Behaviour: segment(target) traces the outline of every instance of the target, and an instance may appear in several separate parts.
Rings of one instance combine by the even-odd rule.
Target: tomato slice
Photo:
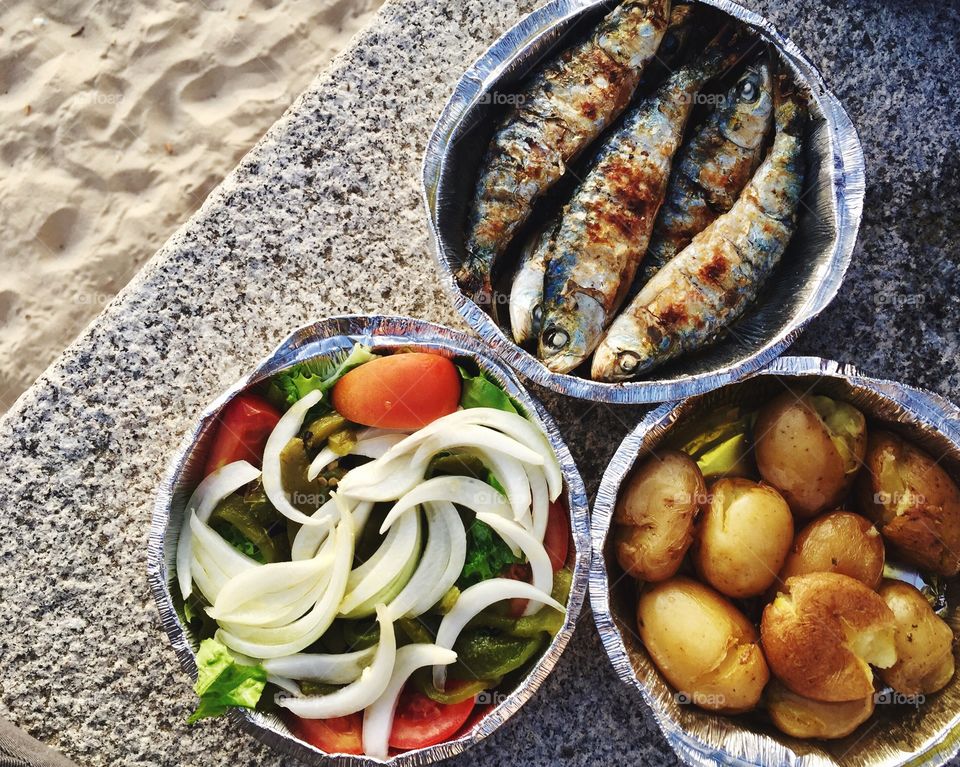
[[[555,572],[563,568],[567,559],[570,542],[570,525],[568,511],[560,499],[550,504],[548,520],[543,542]]]
[[[255,394],[245,393],[236,397],[224,407],[218,417],[219,424],[205,468],[205,476],[227,464],[241,460],[246,460],[255,465],[260,466],[266,441],[282,415],[267,400]]]
[[[564,568],[568,554],[570,542],[570,527],[568,514],[564,505],[560,499],[550,504],[549,509],[547,526],[545,530],[543,543],[551,562],[554,572]],[[529,565],[525,564],[521,565],[513,564],[506,571],[503,577],[529,582],[531,578],[531,571]],[[527,606],[528,600],[522,599],[511,599],[507,613],[512,617],[516,618],[521,617]]]
[[[401,693],[398,701],[389,743],[395,749],[414,749],[428,746],[445,741],[458,731],[467,720],[475,705],[475,699],[471,698],[456,704],[442,704],[435,701],[408,684]]]
[[[419,428],[458,409],[461,393],[461,381],[455,365],[448,359],[435,354],[416,352],[408,352],[375,359],[358,367],[344,375],[335,385],[332,392],[332,399],[335,409],[349,421],[372,427],[411,429]]]
[[[356,713],[330,719],[304,719],[290,714],[290,727],[297,737],[329,754],[363,754],[362,737],[362,713]]]

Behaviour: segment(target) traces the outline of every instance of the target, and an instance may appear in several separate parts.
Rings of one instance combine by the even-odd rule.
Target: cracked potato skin
[[[760,634],[764,652],[772,673],[796,694],[824,702],[842,702],[862,699],[873,693],[873,673],[868,663],[889,666],[895,662],[895,619],[891,610],[879,595],[855,579],[835,573],[814,573],[788,578],[782,591],[763,611]]]
[[[850,489],[854,476],[847,473],[847,464],[831,438],[829,430],[807,394],[799,397],[791,392],[785,392],[761,409],[755,427],[755,453],[758,468],[763,479],[780,490],[796,516],[805,519],[811,518],[828,509],[839,506]],[[858,458],[863,458],[866,432],[864,423],[861,437],[853,443],[853,449]]]
[[[865,468],[857,480],[857,493],[861,509],[876,523],[882,535],[894,550],[897,557],[909,563],[950,578],[960,572],[960,489],[943,468],[929,455],[890,432],[877,431],[870,434],[865,460]]]
[[[701,473],[695,462],[685,454],[678,451],[666,451],[658,456],[652,457],[633,473],[618,499],[614,514],[614,541],[617,560],[624,571],[641,580],[655,582],[671,577],[677,572],[693,540],[694,523],[706,494],[706,487]]]
[[[933,610],[930,604],[920,591],[910,584],[901,581],[885,580],[880,587],[879,594],[894,614],[896,623],[897,662],[892,666],[879,672],[883,681],[897,691],[906,695],[931,694],[945,687],[954,676],[953,631]]]

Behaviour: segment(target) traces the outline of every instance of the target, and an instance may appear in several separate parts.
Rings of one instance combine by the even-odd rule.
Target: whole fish
[[[627,107],[645,67],[657,51],[670,17],[671,0],[626,0],[605,17],[589,39],[564,52],[541,71],[519,95],[516,106],[498,128],[484,156],[467,225],[466,258],[456,277],[461,287],[478,305],[491,303],[491,273],[495,259],[503,253],[515,231],[529,216],[534,202],[564,175],[566,165]]]
[[[742,29],[728,27],[715,38],[700,57],[676,70],[657,91],[630,111],[620,127],[606,139],[591,169],[562,211],[559,228],[546,231],[551,240],[548,249],[538,356],[551,371],[566,373],[588,359],[625,298],[647,246],[656,216],[664,198],[673,157],[679,145],[700,88],[734,62],[747,35]]]
[[[544,278],[551,237],[560,221],[554,220],[547,225],[551,231],[546,235],[542,232],[528,240],[521,254],[518,268],[514,278],[510,299],[509,310],[513,335],[518,343],[523,344],[539,337]],[[662,39],[654,61],[643,74],[644,81],[652,74],[659,74],[660,70],[672,71],[674,64],[684,50],[693,28],[693,6],[687,4],[675,5],[670,15],[670,23]]]
[[[771,66],[765,58],[747,68],[736,84],[730,88],[704,123],[678,153],[672,172],[665,199],[656,221],[648,250],[634,283],[637,290],[718,216],[730,210],[762,160],[766,140],[772,126],[773,99]]]
[[[730,211],[720,216],[657,273],[614,322],[593,357],[592,376],[597,380],[614,382],[631,379],[682,353],[700,349],[743,313],[781,258],[795,230],[797,213],[804,179],[802,148],[807,111],[805,102],[781,77],[774,95],[776,136],[771,150]]]

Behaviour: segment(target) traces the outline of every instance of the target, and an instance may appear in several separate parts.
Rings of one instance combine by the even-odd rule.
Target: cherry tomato
[[[398,701],[389,743],[393,747],[399,749],[412,749],[424,747],[445,741],[458,731],[467,720],[474,707],[475,701],[472,697],[457,704],[440,704],[408,685],[402,692]]]
[[[563,502],[559,500],[550,504],[547,526],[545,530],[543,543],[551,562],[554,572],[562,569],[566,562],[570,540],[570,526],[567,512]],[[515,564],[510,566],[504,574],[504,577],[529,582],[531,578],[531,571],[528,564]],[[522,599],[511,599],[508,611],[509,616],[516,618],[521,616],[527,607],[528,600]]]
[[[260,466],[266,441],[282,415],[267,400],[255,394],[245,393],[239,395],[224,407],[218,417],[219,424],[205,468],[205,476],[226,464],[241,460],[246,460],[255,465]]]
[[[291,715],[289,723],[294,734],[301,739],[329,754],[341,753],[363,755],[362,736],[362,713],[356,713],[330,719],[304,719]]]
[[[332,398],[335,409],[348,420],[363,425],[387,428],[416,429],[456,410],[460,402],[461,384],[455,365],[446,358],[435,354],[410,352],[375,359],[347,373],[334,385]]]

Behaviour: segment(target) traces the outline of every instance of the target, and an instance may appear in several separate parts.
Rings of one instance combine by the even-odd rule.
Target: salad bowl
[[[559,462],[563,480],[562,497],[569,510],[572,543],[564,565],[572,571],[572,581],[562,625],[530,669],[508,694],[493,696],[493,704],[450,739],[435,745],[392,753],[384,759],[343,753],[327,753],[297,737],[277,712],[230,708],[228,718],[268,745],[310,764],[423,764],[459,754],[494,731],[531,698],[558,661],[572,634],[585,597],[589,563],[587,502],[582,480],[553,420],[526,391],[513,372],[474,339],[440,325],[403,317],[369,316],[343,316],[319,321],[294,331],[246,377],[234,384],[204,411],[174,457],[157,495],[149,539],[148,578],[164,628],[182,669],[196,680],[199,638],[193,634],[178,603],[177,574],[177,550],[188,499],[202,477],[220,412],[241,392],[300,362],[344,354],[360,343],[374,352],[426,352],[459,360],[469,360],[525,412],[526,417],[542,430]]]
[[[761,711],[731,716],[710,712],[690,704],[689,694],[675,691],[664,679],[637,633],[637,583],[622,570],[614,547],[613,520],[618,498],[635,467],[670,441],[680,427],[696,423],[725,408],[751,406],[788,390],[823,395],[851,404],[873,423],[922,449],[953,477],[960,476],[960,410],[939,396],[898,383],[866,377],[852,367],[813,357],[782,357],[763,371],[730,386],[678,402],[667,403],[647,414],[621,444],[604,473],[592,512],[591,537],[594,554],[590,578],[591,605],[602,643],[620,679],[640,694],[672,748],[683,762],[694,766],[721,763],[739,765],[786,764],[799,766],[852,765],[892,767],[902,765],[940,765],[955,757],[960,749],[960,679],[955,676],[942,690],[925,696],[919,706],[890,689],[877,689],[873,715],[850,734],[833,740],[801,739],[782,734]],[[934,608],[956,635],[960,624],[955,580],[887,562],[886,576],[907,580],[934,597]]]

